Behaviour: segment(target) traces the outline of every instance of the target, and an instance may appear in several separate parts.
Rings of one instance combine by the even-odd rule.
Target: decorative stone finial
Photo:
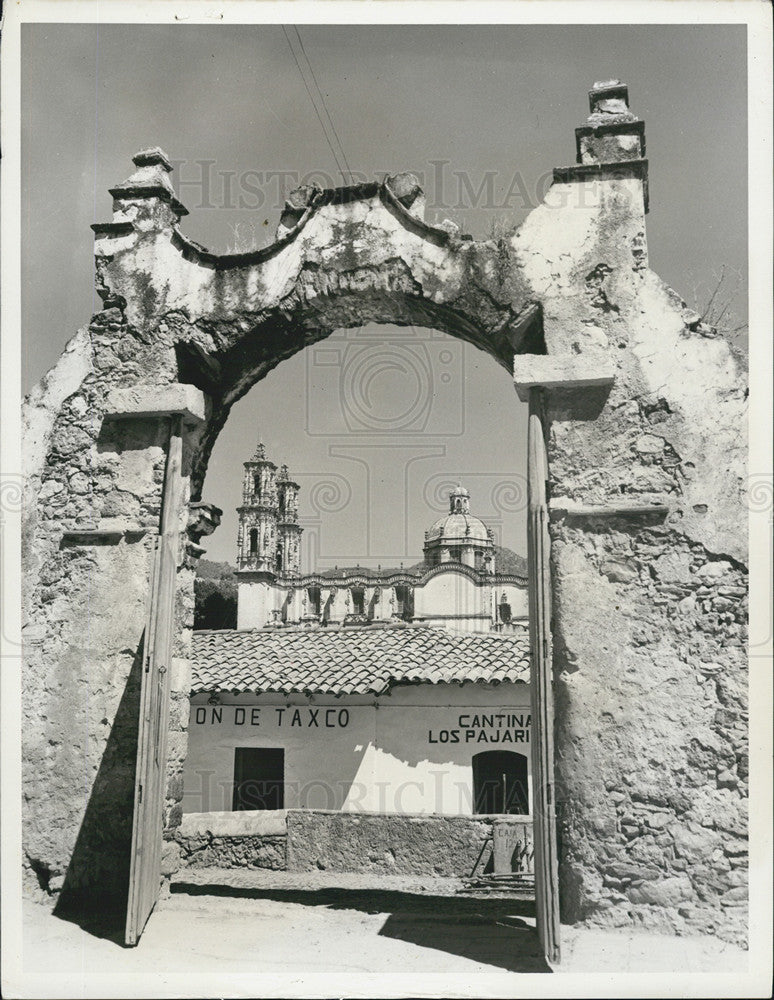
[[[151,224],[151,228],[177,223],[181,217],[188,214],[188,210],[177,198],[169,176],[173,166],[166,155],[159,147],[139,151],[132,159],[136,169],[128,179],[108,190],[117,204],[118,210],[125,212],[130,205],[143,207],[140,212]],[[158,216],[158,203],[169,206]]]
[[[648,211],[647,161],[645,157],[645,139],[644,122],[629,110],[628,87],[619,80],[597,81],[589,92],[590,114],[584,124],[576,129],[576,166],[554,169],[554,182],[559,183],[585,181],[592,177],[606,177],[613,169],[617,178],[631,177],[642,181],[644,209]]]
[[[628,87],[619,80],[610,80],[595,82],[589,93],[589,108],[592,116],[629,116],[634,119],[629,110],[628,95]]]
[[[135,165],[139,167],[158,165],[162,167],[166,172],[172,172],[173,167],[168,157],[160,147],[152,147],[138,152],[133,156],[132,160]]]

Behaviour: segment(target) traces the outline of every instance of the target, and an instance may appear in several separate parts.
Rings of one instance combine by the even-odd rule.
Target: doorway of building
[[[233,810],[275,810],[284,808],[284,748],[269,748],[237,747],[234,752],[234,771]]]
[[[478,753],[472,757],[474,812],[478,814],[520,814],[525,815],[529,813],[528,794],[528,765],[526,756],[512,751],[492,750]]]

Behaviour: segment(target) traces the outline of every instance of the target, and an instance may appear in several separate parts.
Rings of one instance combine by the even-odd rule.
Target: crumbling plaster
[[[24,749],[25,847],[30,885],[49,891],[90,888],[125,870],[136,728],[136,663],[141,644],[150,539],[158,524],[165,454],[165,421],[151,416],[107,417],[110,392],[135,386],[152,395],[192,382],[204,393],[202,414],[185,424],[185,501],[199,500],[212,447],[233,403],[278,363],[339,327],[374,322],[431,326],[470,341],[510,368],[515,356],[539,353],[614,372],[613,386],[547,392],[561,893],[563,919],[705,931],[744,941],[746,918],[746,384],[727,344],[648,269],[645,229],[647,163],[561,170],[545,200],[513,235],[481,243],[422,220],[423,195],[411,174],[336,192],[305,188],[290,195],[273,245],[243,255],[213,255],[183,236],[165,154],[153,149],[137,155],[134,176],[113,190],[115,219],[95,226],[97,287],[104,304],[25,403],[28,499],[25,506]],[[188,663],[195,544],[181,547],[170,745],[165,870],[173,859],[186,748]],[[632,137],[595,139],[593,115],[582,153],[586,164],[632,156]],[[78,531],[116,532],[84,538]]]

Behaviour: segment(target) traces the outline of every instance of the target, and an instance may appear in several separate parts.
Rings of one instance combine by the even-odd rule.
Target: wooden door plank
[[[534,387],[530,392],[528,436],[528,539],[529,617],[531,655],[531,692],[532,724],[531,749],[533,772],[534,848],[535,862],[536,920],[539,937],[546,957],[552,963],[560,962],[560,940],[555,808],[554,758],[554,720],[552,674],[550,550],[546,493],[547,465],[543,411],[542,390]]]
[[[167,747],[170,684],[170,668],[174,636],[174,616],[179,538],[178,520],[182,498],[182,437],[181,418],[176,416],[171,418],[159,534],[154,553],[145,635],[146,651],[143,658],[130,873],[125,939],[129,946],[137,943],[159,894],[166,782]]]

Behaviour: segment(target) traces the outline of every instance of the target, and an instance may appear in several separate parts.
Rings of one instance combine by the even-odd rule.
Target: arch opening
[[[192,484],[193,500],[203,495],[223,509],[223,524],[206,545],[217,561],[231,558],[230,539],[237,527],[234,512],[239,503],[237,467],[248,457],[260,429],[276,462],[289,461],[294,476],[302,475],[302,519],[320,520],[334,532],[336,553],[309,549],[315,528],[308,527],[302,539],[302,571],[311,572],[322,555],[332,565],[378,565],[399,567],[406,559],[440,565],[440,553],[421,549],[422,530],[437,516],[449,511],[449,492],[461,475],[471,474],[476,513],[493,523],[497,542],[521,553],[526,552],[525,485],[522,422],[526,431],[526,408],[519,401],[505,367],[487,353],[436,328],[371,325],[339,330],[267,369],[251,373],[253,385],[228,412],[214,411],[192,467],[204,479]],[[454,537],[443,558],[480,573],[491,572],[493,562],[487,541]],[[385,553],[378,534],[398,522],[404,525],[405,545]],[[513,452],[505,454],[496,427],[504,412],[513,414]],[[409,525],[406,510],[414,505],[421,511]],[[346,517],[352,544],[342,544]],[[401,590],[401,599],[390,593],[385,598],[410,603]],[[285,498],[281,490],[277,493],[280,512]],[[367,490],[373,516],[366,509]]]

